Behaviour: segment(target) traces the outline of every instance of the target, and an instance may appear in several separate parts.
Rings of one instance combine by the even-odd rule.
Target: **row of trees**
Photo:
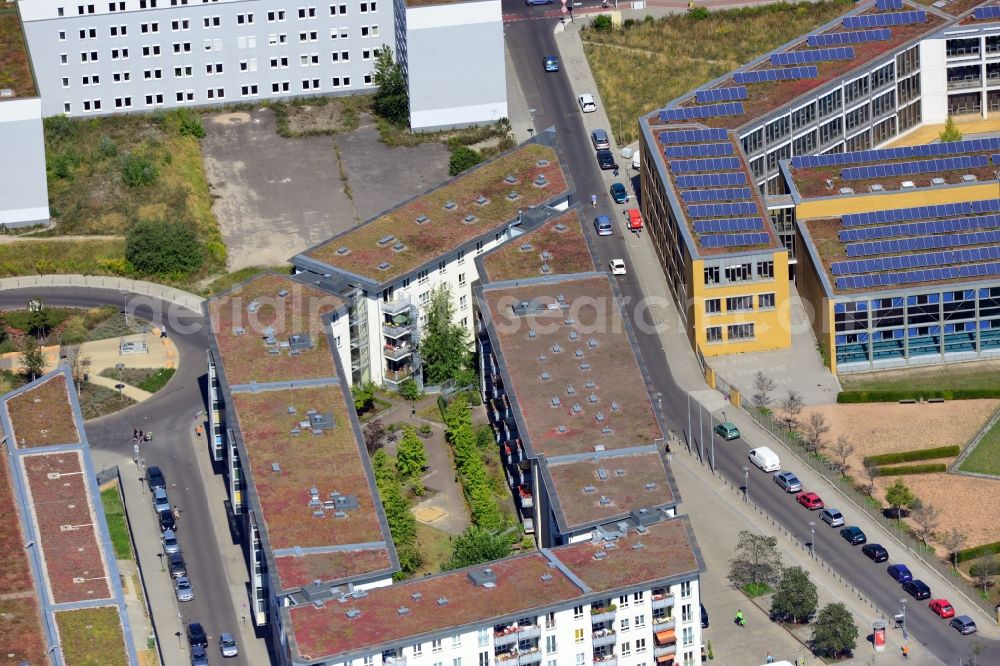
[[[469,506],[473,525],[488,531],[497,531],[506,529],[509,525],[508,519],[500,509],[494,497],[492,486],[480,451],[477,445],[477,437],[472,425],[471,416],[465,397],[458,397],[451,402],[445,410],[446,438],[452,447],[459,480],[463,487]]]
[[[388,456],[384,450],[378,450],[372,457],[372,464],[377,486],[393,541],[400,561],[401,572],[397,574],[397,578],[403,578],[415,572],[422,565],[422,557],[416,545],[416,523],[405,494],[400,472],[395,461]]]

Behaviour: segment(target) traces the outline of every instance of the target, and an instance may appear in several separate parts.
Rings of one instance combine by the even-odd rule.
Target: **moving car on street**
[[[609,268],[613,276],[614,275],[626,275],[627,272],[624,260],[619,258],[614,258],[609,261]]]
[[[560,68],[558,58],[554,56],[543,56],[543,66],[545,72],[558,72]]]
[[[598,236],[609,236],[613,235],[613,229],[611,221],[609,217],[605,215],[601,215],[594,220],[595,229]]]
[[[232,633],[223,633],[220,635],[219,642],[220,650],[223,657],[234,657],[238,655],[238,649],[236,641]]]

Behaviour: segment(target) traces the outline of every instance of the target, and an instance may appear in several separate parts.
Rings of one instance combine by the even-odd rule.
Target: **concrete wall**
[[[411,123],[413,130],[427,130],[490,123],[507,116],[506,74],[501,7],[499,0],[484,0],[476,2],[464,2],[406,9],[406,53]]]
[[[945,40],[938,38],[923,40],[920,44],[921,88],[922,118],[924,124],[936,124],[945,122],[948,114],[947,85],[946,80],[947,76]]]
[[[3,148],[3,163],[7,165],[0,180],[0,224],[12,227],[49,222],[49,214],[43,130],[41,118],[42,102],[37,98],[0,100],[0,144]]]

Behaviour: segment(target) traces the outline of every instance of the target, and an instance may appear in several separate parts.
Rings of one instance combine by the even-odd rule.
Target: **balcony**
[[[413,330],[413,326],[410,322],[403,320],[399,321],[393,322],[388,321],[383,322],[382,328],[383,334],[386,338],[393,339],[397,339],[411,334]]]
[[[407,660],[405,657],[383,656],[383,666],[406,666]]]
[[[533,664],[540,663],[542,659],[542,652],[537,649],[531,650],[533,651],[519,653],[517,665],[522,666]]]
[[[409,367],[397,370],[384,370],[384,381],[388,384],[393,387],[405,380],[413,376],[413,369]]]
[[[676,625],[676,621],[674,617],[669,617],[661,619],[653,618],[653,625],[654,633],[669,630],[674,630]]]
[[[654,657],[657,658],[676,654],[676,645],[674,644],[672,645],[656,647],[654,649]]]
[[[617,608],[614,604],[601,607],[591,607],[592,625],[604,622],[613,621],[615,617]]]
[[[592,644],[594,648],[605,646],[614,645],[617,639],[616,632],[612,629],[603,629],[592,633]]]
[[[413,345],[408,344],[396,345],[388,344],[384,346],[383,354],[385,358],[394,361],[399,361],[413,354],[414,349]]]
[[[386,314],[392,315],[402,313],[409,310],[413,304],[409,297],[405,297],[389,301],[381,301],[381,311]]]
[[[541,637],[541,628],[536,625],[529,625],[517,626],[511,625],[500,631],[494,631],[494,646],[500,646],[523,640],[535,639]]]
[[[530,489],[523,485],[518,485],[518,493],[521,505],[524,508],[533,508],[533,497]]]
[[[674,598],[672,594],[661,594],[659,595],[654,595],[652,599],[652,609],[657,609],[666,608],[674,605]]]
[[[617,655],[612,655],[604,657],[600,657],[594,654],[593,659],[593,664],[596,666],[617,666]]]
[[[959,78],[948,79],[947,84],[948,90],[953,90],[971,88],[978,88],[982,86],[982,79],[978,77],[963,77]]]

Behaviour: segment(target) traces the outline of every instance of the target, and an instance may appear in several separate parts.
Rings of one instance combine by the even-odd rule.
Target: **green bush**
[[[75,132],[76,126],[66,115],[58,115],[49,117],[43,120],[44,133],[58,140],[70,138]]]
[[[688,15],[695,20],[704,20],[709,18],[709,10],[704,7],[695,7],[688,11]]]
[[[124,183],[131,187],[149,186],[156,182],[158,176],[158,172],[155,165],[152,160],[147,157],[140,155],[135,155],[130,153],[125,155],[122,159],[121,164],[121,174]]]
[[[202,122],[201,117],[188,109],[178,109],[175,113],[179,122],[178,130],[181,135],[194,137],[201,140],[205,135],[205,131]]]
[[[449,175],[456,176],[482,162],[484,158],[481,154],[471,149],[464,146],[458,146],[452,152],[449,161]]]
[[[592,25],[593,29],[600,31],[610,31],[612,28],[612,20],[610,15],[600,14],[593,20]]]
[[[65,345],[77,345],[82,343],[87,340],[88,331],[85,325],[83,316],[73,316],[66,320],[61,336],[60,344]]]
[[[406,400],[413,401],[419,400],[422,394],[420,388],[412,378],[408,378],[399,384],[398,389],[399,395]]]
[[[202,249],[194,233],[186,224],[157,221],[142,221],[133,226],[126,239],[125,258],[141,273],[153,275],[181,275],[194,273],[201,268],[203,260]]]
[[[74,156],[71,151],[66,151],[55,156],[49,165],[52,175],[61,180],[71,180],[73,177],[73,171],[78,164],[78,160]]]
[[[102,157],[112,157],[117,156],[118,152],[117,144],[109,136],[105,135],[100,137],[98,147],[99,152]]]
[[[1000,553],[1000,542],[993,542],[995,543],[984,544],[958,551],[956,557],[957,562],[963,562],[979,558],[988,555]]]
[[[863,462],[865,466],[876,466],[935,459],[958,456],[960,452],[960,447],[956,445],[919,450],[912,450],[871,456],[864,458]]]
[[[940,463],[927,463],[927,464],[903,466],[885,467],[877,467],[877,476],[895,476],[925,474],[936,473],[943,473],[947,471],[947,465]]]
[[[838,394],[837,401],[842,404],[880,402],[897,402],[901,400],[935,399],[956,400],[987,399],[1000,398],[1000,384],[994,387],[966,389],[930,390],[867,391],[860,390],[854,391],[843,391]]]

